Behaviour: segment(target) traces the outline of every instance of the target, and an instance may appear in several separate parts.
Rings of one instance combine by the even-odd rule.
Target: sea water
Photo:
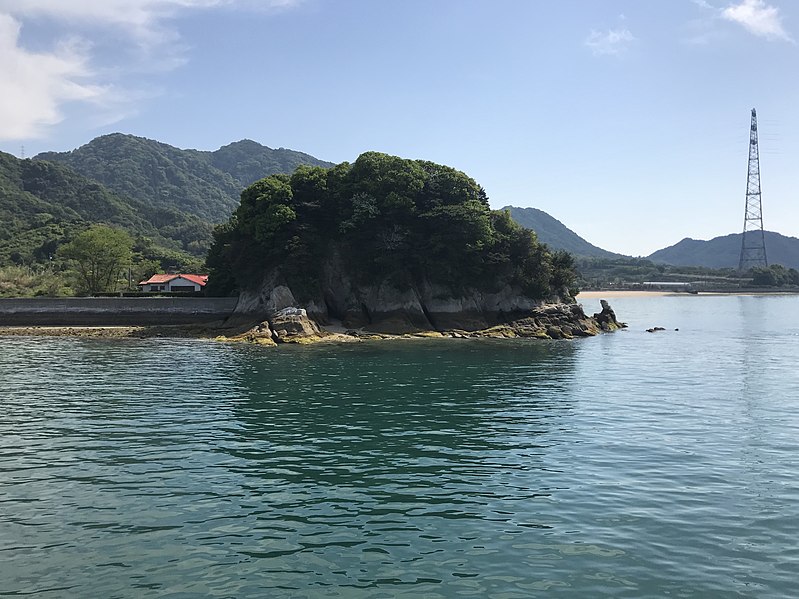
[[[519,597],[793,597],[799,587],[799,296],[687,296],[618,298],[611,303],[629,330],[573,341],[423,340],[270,348],[192,340],[102,340],[59,338],[0,338],[0,597]]]

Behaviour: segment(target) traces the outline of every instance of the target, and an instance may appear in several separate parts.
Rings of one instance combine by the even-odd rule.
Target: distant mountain
[[[210,152],[211,164],[218,169],[231,175],[240,187],[240,191],[254,182],[269,175],[279,173],[292,173],[299,165],[321,166],[327,168],[335,164],[320,160],[310,155],[297,151],[283,148],[271,149],[251,140],[245,139],[222,147],[214,152]]]
[[[55,253],[58,246],[73,233],[95,223],[105,223],[125,229],[135,237],[147,238],[149,242],[168,252],[191,252],[198,256],[203,255],[210,242],[212,225],[190,214],[171,208],[159,208],[147,203],[115,194],[102,185],[76,173],[65,165],[39,160],[21,160],[11,155],[0,153],[0,266],[15,263],[47,262]]]
[[[290,173],[300,164],[327,166],[332,165],[303,153],[282,149],[274,150],[249,140],[232,143],[214,152],[181,149],[156,141],[120,133],[115,133],[99,137],[73,151],[60,153],[50,152],[39,154],[35,159],[63,163],[85,176],[101,183],[116,193],[156,207],[175,209],[195,215],[206,221],[217,223],[225,221],[238,204],[240,191],[255,180],[277,173]]]
[[[712,268],[738,268],[743,234],[739,233],[714,238],[708,241],[686,238],[674,245],[657,251],[650,255],[648,259],[654,262],[679,266],[700,266]],[[769,264],[781,264],[785,267],[799,269],[799,238],[784,236],[775,232],[765,231],[766,252]]]
[[[558,250],[565,250],[575,255],[580,256],[607,258],[620,258],[624,256],[610,252],[593,245],[568,228],[559,221],[545,212],[535,208],[523,208],[507,206],[503,210],[509,210],[512,218],[521,226],[535,231],[540,241],[547,244],[550,248]]]

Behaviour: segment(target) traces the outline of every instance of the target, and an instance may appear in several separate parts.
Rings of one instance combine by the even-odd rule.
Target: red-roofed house
[[[138,283],[144,292],[195,292],[200,291],[207,285],[208,275],[194,274],[179,274],[155,274],[145,281]]]

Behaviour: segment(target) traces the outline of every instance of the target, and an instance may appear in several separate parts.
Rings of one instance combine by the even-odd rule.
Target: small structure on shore
[[[663,281],[645,281],[641,284],[641,288],[647,290],[659,290],[682,291],[693,291],[700,285],[695,282],[685,282]]]
[[[208,278],[208,274],[188,274],[177,273],[173,274],[155,274],[145,281],[138,283],[138,286],[145,292],[198,292],[203,290],[207,284]]]

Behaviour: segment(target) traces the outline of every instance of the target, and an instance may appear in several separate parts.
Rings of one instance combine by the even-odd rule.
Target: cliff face
[[[292,322],[305,318],[322,326],[340,323],[342,327],[360,335],[371,333],[387,335],[400,335],[434,331],[440,333],[457,332],[457,336],[566,338],[594,335],[603,330],[614,330],[621,327],[609,306],[604,303],[602,312],[589,318],[568,294],[565,302],[556,297],[547,302],[535,301],[509,285],[493,293],[467,288],[458,294],[425,281],[411,288],[401,289],[384,280],[371,285],[359,285],[346,273],[340,260],[332,259],[323,266],[324,279],[319,292],[312,300],[300,301],[279,271],[268,272],[261,283],[243,291],[233,316],[240,322],[261,322],[262,331],[267,322],[275,341],[283,340],[279,332],[285,330],[290,337],[315,335],[313,324],[298,332],[295,326],[285,327],[286,314],[291,314]]]
[[[466,289],[457,294],[441,286],[424,281],[410,288],[400,289],[385,280],[366,285],[356,283],[338,256],[333,254],[323,265],[320,289],[313,299],[301,302],[279,271],[268,272],[260,285],[242,291],[236,311],[237,315],[268,316],[288,307],[303,307],[310,318],[323,325],[339,320],[344,327],[388,334],[457,329],[469,331],[484,329],[524,317],[540,303],[522,294],[520,290],[507,286],[494,293],[489,293],[474,289]]]

